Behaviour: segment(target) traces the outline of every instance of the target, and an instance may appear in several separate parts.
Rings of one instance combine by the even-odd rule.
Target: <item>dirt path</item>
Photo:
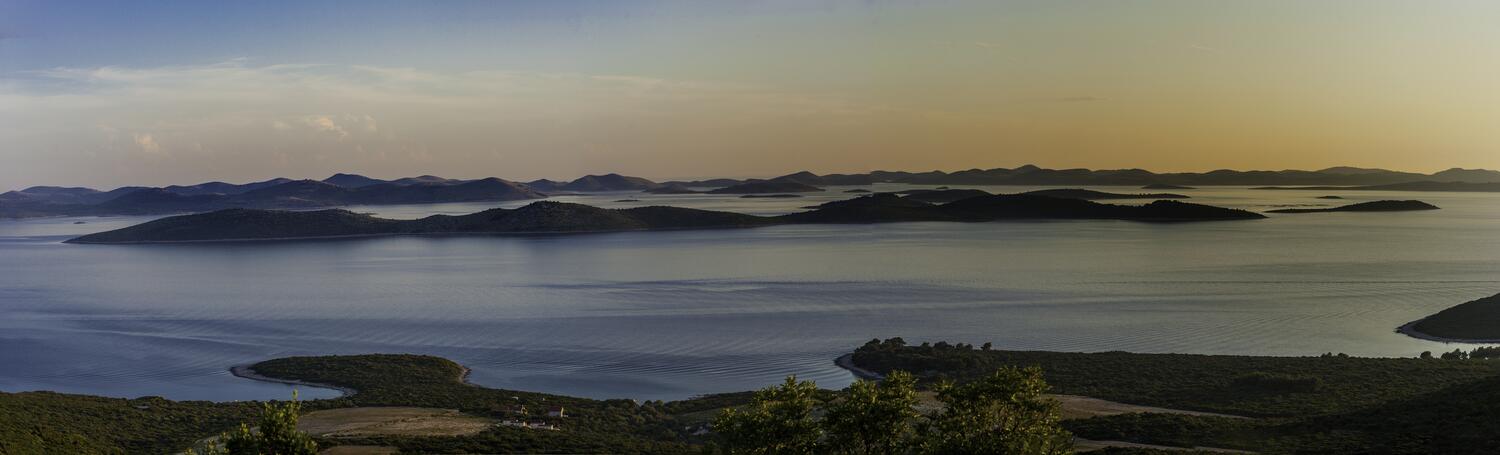
[[[492,426],[495,422],[490,419],[463,414],[455,410],[431,408],[405,407],[358,407],[323,410],[308,413],[300,417],[298,428],[313,435],[331,438],[344,438],[386,435],[415,436],[456,436],[476,434]]]

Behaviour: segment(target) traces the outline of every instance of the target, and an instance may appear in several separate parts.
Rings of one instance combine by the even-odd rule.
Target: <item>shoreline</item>
[[[858,379],[869,380],[882,380],[884,375],[860,367],[853,363],[853,353],[848,353],[840,356],[834,360],[835,365],[848,371]]]
[[[1405,324],[1397,328],[1395,332],[1414,338],[1423,340],[1439,342],[1447,344],[1457,343],[1462,344],[1500,344],[1500,339],[1475,339],[1453,338],[1443,337],[1429,334],[1416,330],[1414,326],[1432,316],[1428,316]]]
[[[332,390],[339,392],[340,396],[327,399],[345,398],[356,394],[357,390],[350,388],[298,380],[275,378],[261,375],[257,373],[251,368],[253,364],[232,365],[229,369],[230,373],[236,377],[257,381],[283,384],[287,385],[302,386]]]

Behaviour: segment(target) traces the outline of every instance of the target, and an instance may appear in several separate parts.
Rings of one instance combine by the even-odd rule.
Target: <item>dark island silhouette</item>
[[[821,192],[825,189],[792,180],[768,180],[743,183],[713,190],[706,192],[710,194],[756,194],[789,193]]]
[[[921,221],[979,222],[1024,219],[1126,220],[1152,222],[1177,222],[1260,219],[1265,216],[1248,211],[1162,200],[1141,206],[1126,206],[1034,195],[992,195],[975,197],[940,205],[911,200],[888,192],[824,204],[811,211],[780,216],[768,217],[717,211],[657,206],[622,209],[606,209],[579,204],[540,201],[515,209],[493,209],[461,216],[436,215],[416,220],[390,220],[339,209],[300,211],[250,209],[228,209],[198,214],[174,216],[120,229],[72,238],[68,243],[152,243],[327,238],[396,235],[484,234],[532,234],[728,228],[743,228],[796,223],[873,223]]]
[[[1401,333],[1418,338],[1440,341],[1482,343],[1500,343],[1500,294],[1471,301],[1454,306],[1422,319],[1406,324],[1396,330]]]
[[[1168,193],[1138,194],[1128,194],[1112,193],[1083,189],[1048,189],[1028,192],[1027,194],[1039,195],[1063,198],[1089,200],[1147,199],[1157,200],[1166,199],[1188,199],[1190,196]]]
[[[937,204],[941,204],[979,196],[987,196],[992,194],[985,191],[973,189],[919,189],[899,192],[896,194],[903,194],[905,198],[912,200]]]
[[[1328,208],[1293,208],[1269,210],[1268,213],[1292,214],[1307,213],[1350,212],[1385,212],[1408,211],[1439,210],[1439,207],[1421,201],[1411,200],[1381,200]]]
[[[673,183],[643,190],[644,193],[655,194],[698,194],[702,192],[683,185]]]
[[[1156,183],[1143,186],[1140,189],[1153,190],[1188,190],[1197,189],[1196,187],[1177,185]]]

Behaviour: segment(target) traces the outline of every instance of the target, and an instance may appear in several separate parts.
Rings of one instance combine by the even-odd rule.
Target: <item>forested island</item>
[[[1248,211],[1169,201],[1157,201],[1141,206],[1117,205],[1025,194],[977,196],[943,204],[933,204],[886,193],[881,193],[825,204],[806,212],[767,217],[717,211],[659,206],[618,209],[607,209],[579,204],[540,201],[515,209],[493,209],[461,216],[437,215],[415,220],[392,220],[342,210],[296,211],[234,209],[164,218],[129,227],[70,239],[69,243],[137,243],[329,238],[393,235],[575,233],[650,230],[741,228],[800,223],[873,223],[921,221],[978,222],[1023,219],[1078,219],[1177,222],[1261,219],[1265,216]]]
[[[1293,208],[1269,210],[1268,213],[1294,214],[1301,213],[1355,212],[1389,212],[1438,210],[1439,207],[1417,200],[1382,200],[1325,208]]]

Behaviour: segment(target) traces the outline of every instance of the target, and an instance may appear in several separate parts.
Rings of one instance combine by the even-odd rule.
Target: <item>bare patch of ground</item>
[[[346,446],[337,446],[326,449],[319,452],[320,455],[394,455],[399,453],[399,449],[395,447],[381,446],[353,445]]]
[[[411,407],[358,407],[316,411],[300,416],[298,427],[312,435],[335,438],[389,435],[412,436],[458,436],[476,434],[494,425],[494,420],[463,414],[455,410]]]
[[[1112,447],[1119,448],[1136,448],[1175,451],[1196,452],[1228,453],[1239,454],[1250,454],[1255,452],[1206,447],[1199,447],[1187,448],[1135,443],[1119,441],[1097,441],[1078,438],[1074,439],[1074,450],[1077,452],[1087,452],[1101,450]]]
[[[1116,402],[1091,397],[1072,395],[1049,395],[1061,403],[1061,413],[1063,419],[1081,419],[1100,416],[1106,416],[1130,413],[1155,413],[1234,418],[1246,418],[1241,416],[1204,412],[1135,405]]]

